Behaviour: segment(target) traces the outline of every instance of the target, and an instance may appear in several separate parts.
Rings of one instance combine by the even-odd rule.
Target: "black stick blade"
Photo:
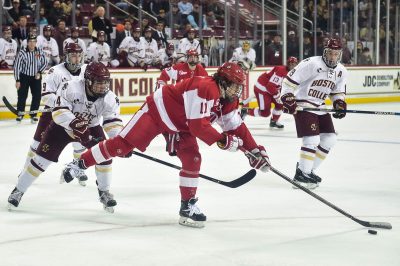
[[[257,173],[255,169],[251,169],[251,170],[247,172],[247,173],[235,180],[228,182],[224,182],[224,186],[225,185],[231,188],[236,188],[245,184],[252,180],[256,175]]]
[[[2,99],[6,107],[13,113],[18,116],[19,115],[19,111],[18,113],[17,109],[15,109],[7,99],[4,95],[2,98]]]
[[[369,222],[369,223],[368,227],[377,228],[388,229],[392,229],[392,225],[390,223],[386,222]]]

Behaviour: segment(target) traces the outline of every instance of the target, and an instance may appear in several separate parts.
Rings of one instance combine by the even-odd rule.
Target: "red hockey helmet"
[[[66,68],[73,73],[80,69],[83,64],[84,56],[83,57],[83,52],[82,48],[76,43],[72,42],[71,43],[67,43],[64,48]]]
[[[292,56],[288,58],[287,61],[287,66],[288,70],[290,70],[297,66],[298,62],[298,59],[295,57]]]
[[[331,68],[335,68],[340,61],[341,60],[342,52],[342,46],[341,41],[337,39],[332,38],[330,39],[329,39],[324,48],[323,54],[322,56],[323,60],[327,66]]]
[[[187,63],[192,66],[197,65],[199,62],[199,55],[196,49],[188,49],[186,53]]]
[[[110,85],[111,81],[109,72],[105,65],[99,62],[92,62],[87,65],[84,75],[85,83],[87,91],[92,95],[96,97],[103,97],[107,94],[110,89]]]
[[[214,78],[218,84],[220,88],[221,98],[226,99],[231,102],[239,98],[242,92],[243,87],[246,79],[246,76],[242,68],[238,64],[231,62],[227,62],[218,68],[217,72],[214,74]]]

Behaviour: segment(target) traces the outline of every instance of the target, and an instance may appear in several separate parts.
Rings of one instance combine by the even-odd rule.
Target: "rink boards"
[[[393,102],[400,101],[400,68],[397,66],[381,66],[379,67],[348,67],[349,72],[348,77],[347,88],[348,102],[352,103]],[[160,75],[159,69],[150,69],[147,71],[132,69],[110,69],[112,80],[111,88],[121,100],[121,113],[126,114],[136,112],[145,100],[145,98],[153,92],[156,85],[157,79]],[[17,96],[13,71],[0,71],[0,82],[1,86],[0,97],[6,96],[9,101],[16,106]],[[253,95],[253,87],[258,77],[265,71],[269,71],[273,67],[259,67],[248,74],[247,85],[243,93],[243,99]],[[14,118],[14,115],[9,112],[1,101],[0,106],[0,119],[9,118]],[[217,68],[207,68],[208,73],[211,75],[215,72]],[[250,106],[256,106],[255,100],[250,103]],[[27,102],[30,103],[30,95]]]

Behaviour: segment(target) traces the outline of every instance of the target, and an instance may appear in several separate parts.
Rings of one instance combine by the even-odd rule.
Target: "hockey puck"
[[[371,234],[376,235],[377,233],[377,231],[373,230],[368,230],[368,233]]]

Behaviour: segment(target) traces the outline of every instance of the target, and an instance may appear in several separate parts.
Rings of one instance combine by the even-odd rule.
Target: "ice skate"
[[[185,201],[181,201],[181,206],[179,214],[180,214],[179,224],[181,225],[198,228],[203,228],[204,226],[204,222],[206,221],[206,217],[200,210],[196,204],[198,200],[197,198],[192,198],[189,200]]]
[[[277,121],[275,121],[271,119],[270,122],[269,126],[271,127],[269,128],[283,129],[284,127],[285,126]]]
[[[20,191],[16,188],[13,189],[15,190],[13,190],[8,198],[8,210],[12,210],[13,207],[17,208],[19,204],[24,193]]]
[[[309,189],[315,189],[318,185],[316,181],[308,174],[304,173],[298,168],[296,169],[296,173],[293,180],[295,183]],[[299,188],[293,185],[294,190]]]
[[[318,187],[320,182],[321,184],[322,179],[312,171],[309,175],[313,180],[314,178],[314,180],[317,184]]]
[[[88,179],[84,171],[85,168],[80,160],[76,159],[74,159],[72,163],[67,164],[61,174],[60,183],[68,182],[67,183],[71,182],[75,177],[79,180],[79,184],[83,186],[85,186]]]
[[[108,191],[104,191],[98,190],[99,194],[99,199],[100,201],[103,205],[104,210],[105,210],[110,213],[114,213],[114,209],[113,207],[117,205],[117,203],[115,199],[114,201],[114,196]]]
[[[240,112],[240,116],[243,121],[248,114],[248,108],[244,107],[242,107]]]
[[[23,120],[23,116],[18,116],[16,119],[17,124],[21,124],[22,120]]]
[[[36,117],[31,117],[31,124],[37,124],[38,120],[38,118]]]

